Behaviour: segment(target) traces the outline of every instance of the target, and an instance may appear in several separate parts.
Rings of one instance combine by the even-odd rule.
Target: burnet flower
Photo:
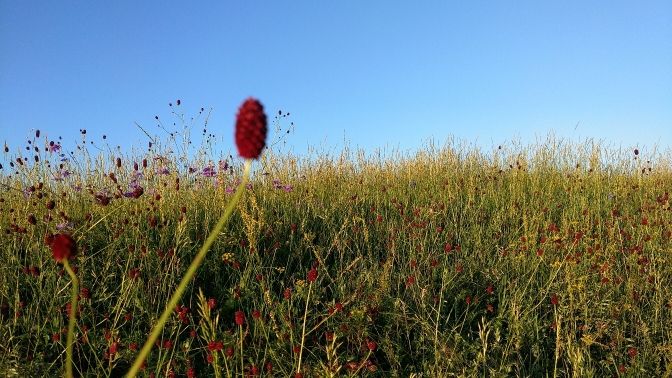
[[[235,141],[240,156],[246,159],[257,159],[265,146],[267,131],[267,119],[263,109],[263,105],[257,100],[253,98],[247,98],[239,108],[236,120],[235,131]]]

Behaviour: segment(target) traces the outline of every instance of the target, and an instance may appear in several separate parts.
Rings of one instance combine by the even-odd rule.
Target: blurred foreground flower
[[[262,104],[257,100],[253,98],[249,98],[240,106],[237,116],[235,131],[235,141],[240,156],[246,159],[257,159],[265,146],[265,142],[267,133],[267,123],[266,116],[264,112]]]
[[[57,262],[61,263],[65,260],[68,260],[75,256],[77,252],[76,242],[74,240],[70,235],[66,234],[58,234],[48,237],[47,243],[50,248],[52,252],[53,257]]]

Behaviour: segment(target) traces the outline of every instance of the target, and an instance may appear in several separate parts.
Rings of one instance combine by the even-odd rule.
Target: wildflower
[[[60,151],[61,147],[61,145],[59,144],[57,144],[52,141],[50,141],[48,149],[48,151],[53,153],[56,152]]]
[[[210,341],[208,344],[208,350],[212,352],[213,351],[221,351],[223,348],[223,342],[219,341]]]
[[[257,159],[265,146],[265,142],[267,131],[267,122],[265,113],[264,113],[262,104],[257,100],[253,98],[248,98],[241,106],[238,111],[235,129],[235,139],[237,148],[240,156],[247,159]]]
[[[234,355],[234,351],[233,347],[227,347],[225,351],[225,356],[228,357],[232,357]]]
[[[255,376],[259,375],[259,369],[256,365],[252,365],[250,368],[250,375]]]
[[[52,251],[53,258],[58,262],[62,262],[63,260],[67,260],[75,256],[77,252],[77,248],[76,243],[70,235],[66,234],[57,234],[48,238],[47,243]]]
[[[72,223],[68,222],[62,222],[58,224],[57,223],[56,228],[57,230],[62,231],[68,229],[72,229],[73,227]]]
[[[236,325],[241,326],[244,324],[245,318],[244,312],[240,310],[239,310],[234,313],[235,321]]]
[[[139,276],[140,272],[139,268],[134,268],[130,270],[128,274],[129,278],[133,279],[137,279]]]
[[[377,344],[375,341],[371,340],[367,340],[366,344],[369,351],[375,351],[377,348]]]
[[[307,281],[311,283],[316,281],[315,280],[317,279],[318,275],[316,268],[313,268],[308,272],[307,277]]]
[[[637,356],[638,352],[636,348],[632,347],[630,347],[627,351],[628,356],[631,358],[635,358]]]
[[[559,304],[559,300],[557,295],[555,294],[553,294],[550,299],[551,303],[553,306],[557,306]]]
[[[212,166],[208,166],[202,169],[202,176],[207,177],[212,177],[216,176],[216,171],[214,167]]]

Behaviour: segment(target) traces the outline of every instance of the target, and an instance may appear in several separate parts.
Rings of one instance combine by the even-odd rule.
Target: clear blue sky
[[[672,1],[457,1],[214,1],[210,2],[132,1],[0,1],[0,140],[18,148],[34,129],[72,141],[79,139],[79,128],[87,128],[89,139],[98,140],[105,133],[111,145],[145,146],[145,136],[133,125],[136,121],[158,134],[153,115],[170,120],[169,103],[181,98],[184,114],[194,114],[202,106],[214,109],[209,128],[227,141],[219,146],[225,150],[232,148],[234,112],[247,96],[259,97],[270,113],[289,110],[297,131],[288,140],[295,153],[304,153],[308,145],[336,149],[347,139],[352,146],[371,150],[386,146],[415,149],[431,137],[440,143],[450,135],[488,147],[516,138],[529,141],[552,130],[568,138],[593,137],[617,145],[646,147],[656,144],[667,149],[672,143]]]

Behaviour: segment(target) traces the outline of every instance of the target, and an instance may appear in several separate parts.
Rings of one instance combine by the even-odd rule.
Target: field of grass
[[[142,376],[294,376],[298,370],[305,377],[354,376],[482,376],[668,376],[672,374],[672,221],[669,193],[672,189],[672,163],[670,153],[614,149],[590,141],[577,145],[551,138],[534,146],[504,145],[487,152],[453,142],[412,154],[390,154],[378,157],[345,150],[339,155],[319,154],[302,157],[268,151],[254,166],[254,174],[234,214],[215,243],[146,362]],[[121,155],[112,148],[95,157],[84,142],[70,155],[44,137],[31,139],[30,150],[6,149],[0,184],[0,370],[11,376],[55,376],[63,373],[71,282],[44,242],[49,234],[68,231],[78,243],[79,253],[73,261],[81,285],[74,351],[75,372],[84,376],[121,376],[127,371],[186,268],[222,212],[241,175],[241,160],[208,156],[211,146],[207,140],[198,154],[186,154],[187,144],[166,142],[147,151]]]

